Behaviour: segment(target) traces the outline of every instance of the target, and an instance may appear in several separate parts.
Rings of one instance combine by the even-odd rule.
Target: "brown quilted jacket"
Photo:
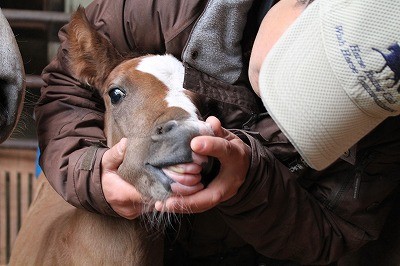
[[[394,192],[400,181],[400,117],[389,118],[351,149],[326,170],[318,172],[306,167],[299,158],[297,153],[264,109],[261,103],[251,90],[247,77],[247,66],[253,41],[260,21],[270,1],[234,0],[225,1],[177,0],[173,1],[157,0],[96,0],[85,9],[89,20],[96,29],[109,39],[122,54],[171,53],[185,63],[185,88],[197,93],[204,102],[203,116],[214,115],[219,117],[226,128],[233,129],[252,149],[251,165],[245,182],[235,196],[212,210],[201,214],[188,216],[188,223],[183,223],[177,240],[188,258],[216,257],[220,259],[235,250],[245,247],[250,247],[266,257],[294,261],[305,264],[323,264],[335,261],[345,253],[353,250],[378,237],[393,202]],[[100,163],[102,155],[108,148],[104,146],[103,119],[104,105],[100,96],[91,90],[79,86],[68,68],[68,43],[64,27],[59,34],[61,44],[57,57],[43,70],[43,78],[47,85],[42,88],[40,100],[35,110],[41,154],[40,164],[51,184],[64,199],[76,207],[108,215],[116,215],[104,199],[100,179]],[[93,163],[89,170],[82,166],[82,161],[90,155]],[[220,57],[210,53],[210,47],[218,49]],[[87,153],[89,147],[94,145],[98,147],[95,153]],[[221,40],[228,49],[218,46]],[[239,23],[227,23],[230,19]],[[253,252],[252,257],[259,256]]]

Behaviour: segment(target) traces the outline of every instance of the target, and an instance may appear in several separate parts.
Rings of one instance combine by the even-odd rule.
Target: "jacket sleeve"
[[[101,171],[100,166],[102,156],[107,149],[105,145],[105,137],[103,131],[103,123],[104,103],[99,94],[92,88],[83,87],[71,74],[68,63],[68,41],[66,35],[67,24],[59,31],[60,46],[56,58],[43,70],[42,77],[46,84],[41,91],[41,96],[35,110],[38,138],[41,153],[40,163],[44,173],[52,186],[66,201],[75,206],[90,211],[110,215],[117,215],[105,200],[101,184]],[[94,1],[86,10],[88,19],[97,30],[113,40],[117,44],[120,51],[128,51],[123,33],[122,21],[119,16],[122,12],[122,1]]]
[[[385,137],[382,131],[366,136],[367,141],[361,142],[358,149],[356,165],[352,165],[343,160],[339,160],[329,168],[321,172],[308,169],[299,177],[277,159],[266,143],[244,132],[237,134],[252,147],[251,165],[245,182],[240,189],[238,194],[218,207],[228,224],[247,242],[254,246],[258,252],[268,257],[285,260],[292,260],[305,264],[326,264],[335,261],[345,253],[357,249],[367,242],[377,238],[391,207],[394,192],[400,181],[397,173],[400,169],[399,143]],[[399,126],[392,127],[398,134]]]

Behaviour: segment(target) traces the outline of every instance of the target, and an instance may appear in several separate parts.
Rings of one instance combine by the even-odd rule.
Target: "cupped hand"
[[[124,138],[114,146],[104,153],[101,164],[102,170],[101,179],[103,191],[106,200],[117,214],[128,219],[135,219],[145,210],[149,210],[149,206],[144,206],[141,195],[135,188],[120,177],[117,172],[118,168],[123,160],[126,148],[127,140],[128,139]]]
[[[214,136],[199,136],[194,138],[191,142],[192,151],[201,156],[210,156],[215,157],[221,162],[220,171],[216,178],[204,189],[200,190],[194,194],[173,196],[169,198],[164,202],[157,202],[154,207],[159,211],[183,213],[194,213],[206,211],[214,207],[220,203],[229,199],[235,195],[245,179],[250,163],[251,151],[249,146],[245,144],[242,140],[232,133],[222,127],[220,121],[214,117],[209,117],[206,122],[210,124],[214,132]],[[184,182],[185,178],[178,182]]]

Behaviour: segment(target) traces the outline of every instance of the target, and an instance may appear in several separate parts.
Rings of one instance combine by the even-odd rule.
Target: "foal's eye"
[[[126,95],[126,94],[122,89],[118,88],[112,88],[108,93],[112,104],[118,104]]]

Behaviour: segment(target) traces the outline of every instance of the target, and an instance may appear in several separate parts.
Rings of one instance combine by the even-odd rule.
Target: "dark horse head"
[[[378,52],[382,55],[386,62],[382,69],[377,73],[379,73],[383,71],[386,67],[389,67],[394,73],[394,81],[393,86],[394,86],[399,82],[400,78],[400,47],[398,43],[395,43],[391,45],[386,49],[390,52],[389,53],[385,53],[375,48],[372,49]],[[400,93],[400,88],[398,90]]]
[[[13,130],[17,122],[21,112],[25,91],[25,80],[23,64],[19,50],[12,31],[0,8],[0,143],[7,139]]]

